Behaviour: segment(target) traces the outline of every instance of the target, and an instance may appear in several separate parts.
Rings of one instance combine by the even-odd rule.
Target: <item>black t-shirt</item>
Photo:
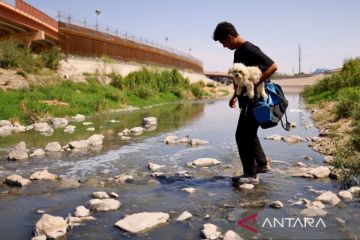
[[[246,41],[246,42],[236,49],[234,53],[234,63],[242,63],[247,66],[258,66],[261,70],[263,72],[267,70],[274,62],[274,61],[262,52],[260,48],[248,41]]]

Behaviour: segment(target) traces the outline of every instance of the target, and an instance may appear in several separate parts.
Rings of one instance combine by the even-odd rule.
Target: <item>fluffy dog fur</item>
[[[258,83],[260,79],[262,74],[261,70],[257,67],[246,67],[244,64],[240,63],[234,63],[230,69],[229,69],[228,73],[234,77],[235,84],[237,85],[236,94],[241,96],[244,85],[246,87],[248,98],[253,99],[255,95],[255,84],[257,84]],[[265,91],[264,84],[265,83],[260,83],[256,88],[256,94],[257,98],[263,97],[261,98],[266,99],[267,99],[267,95]]]

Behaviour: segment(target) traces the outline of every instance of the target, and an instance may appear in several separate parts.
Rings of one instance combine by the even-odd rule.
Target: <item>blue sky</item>
[[[89,23],[95,24],[96,20],[95,9],[101,9],[102,13],[98,17],[99,25],[106,26],[131,33],[137,36],[142,36],[159,43],[165,45],[165,38],[168,38],[167,45],[180,51],[189,53],[189,47],[193,56],[203,61],[205,71],[226,71],[233,61],[233,52],[222,47],[219,43],[212,40],[212,32],[219,21],[228,21],[233,23],[241,36],[257,45],[279,65],[279,72],[293,73],[298,71],[298,46],[300,42],[302,49],[302,68],[303,72],[309,72],[321,67],[328,68],[340,68],[345,59],[360,56],[360,29],[358,25],[360,21],[360,0],[275,0],[271,1],[265,0],[151,0],[28,0],[25,1],[55,18],[59,10],[81,21],[86,18]],[[11,4],[15,0],[8,0]]]

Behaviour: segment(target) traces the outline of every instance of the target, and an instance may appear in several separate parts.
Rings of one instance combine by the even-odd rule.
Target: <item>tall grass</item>
[[[112,80],[111,85],[121,90],[128,96],[134,95],[141,99],[149,100],[156,97],[161,96],[167,95],[167,97],[171,97],[172,94],[175,98],[182,99],[187,93],[191,93],[196,98],[202,98],[204,94],[203,88],[196,84],[190,84],[188,80],[183,77],[177,70],[173,69],[174,70],[157,71],[153,71],[143,68],[141,71],[133,72],[125,77],[119,75],[114,73],[111,76]]]
[[[348,180],[352,177],[356,177],[360,176],[360,58],[346,60],[341,70],[341,71],[323,79],[315,85],[306,89],[304,93],[308,103],[318,104],[325,101],[335,101],[335,106],[333,111],[338,119],[345,118],[349,118],[353,119],[354,125],[349,144],[337,150],[334,165],[337,168],[342,170],[344,179]]]
[[[86,114],[86,115],[111,109],[120,108],[125,102],[124,96],[115,88],[111,86],[105,86],[101,84],[93,79],[91,79],[88,84],[84,83],[76,83],[69,81],[65,81],[59,84],[42,87],[35,87],[26,90],[8,91],[0,91],[0,119],[4,119],[19,118],[22,122],[31,123],[42,117],[50,116],[70,116],[79,113]],[[56,101],[54,105],[47,103],[48,100]]]

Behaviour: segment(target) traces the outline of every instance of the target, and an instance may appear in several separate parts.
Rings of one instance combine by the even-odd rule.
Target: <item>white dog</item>
[[[253,99],[255,94],[254,87],[259,81],[261,77],[262,73],[260,69],[259,68],[254,66],[248,67],[241,63],[234,63],[230,69],[229,69],[228,73],[234,77],[235,84],[237,85],[236,94],[241,96],[244,85],[246,87],[248,98]],[[261,95],[262,99],[267,99],[267,95],[265,91],[264,84],[265,83],[260,83],[256,88],[256,95],[259,99]]]

